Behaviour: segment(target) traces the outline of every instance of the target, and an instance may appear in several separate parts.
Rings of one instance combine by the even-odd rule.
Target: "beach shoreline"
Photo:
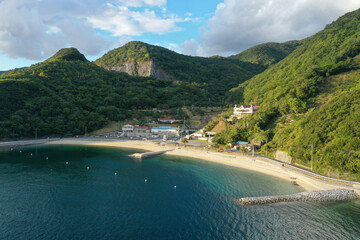
[[[138,141],[134,140],[118,141],[88,140],[74,139],[61,139],[63,140],[53,141],[45,144],[56,145],[78,145],[93,146],[112,147],[143,150],[152,152],[157,151],[172,150],[165,153],[167,155],[186,157],[194,159],[194,160],[199,159],[220,164],[236,167],[264,174],[285,180],[291,182],[296,182],[303,191],[307,191],[326,190],[343,188],[355,190],[358,193],[360,193],[360,184],[356,184],[356,186],[348,186],[325,181],[309,176],[303,174],[290,168],[287,168],[282,164],[278,162],[273,162],[262,158],[219,152],[197,149],[181,146],[183,147],[157,144],[150,141]]]

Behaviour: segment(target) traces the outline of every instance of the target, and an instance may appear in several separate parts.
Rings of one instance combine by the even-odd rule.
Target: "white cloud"
[[[94,27],[110,32],[115,36],[129,35],[138,36],[142,35],[144,33],[153,33],[162,34],[170,32],[178,31],[181,29],[176,26],[176,22],[190,21],[187,19],[183,19],[179,18],[175,15],[164,16],[162,17],[158,16],[155,12],[148,9],[141,11],[134,11],[125,6],[108,5],[108,9],[105,11],[95,16],[89,17],[88,20]]]
[[[186,41],[181,45],[182,53],[186,55],[198,56],[202,56],[205,55],[202,48],[199,44],[195,39],[191,39]]]
[[[129,36],[123,36],[121,37],[120,37],[118,41],[114,43],[114,46],[115,48],[120,47],[131,41],[133,41],[133,38]]]
[[[91,25],[86,21],[85,16],[93,12],[92,8],[95,6],[102,6],[101,0],[90,0],[86,3],[79,3],[79,1],[67,0],[60,1],[46,0],[39,1],[27,0],[2,0],[0,3],[0,48],[4,53],[13,58],[20,57],[33,60],[40,60],[53,54],[61,48],[71,46],[76,47],[85,54],[94,55],[103,51],[109,47],[110,43],[106,41],[99,35],[95,31]]]
[[[160,7],[166,5],[167,1],[168,0],[119,0],[118,2],[122,4],[120,5],[131,7],[140,7],[145,5],[150,6],[156,6]]]
[[[167,0],[87,0],[85,1],[73,0],[0,0],[0,50],[4,53],[13,58],[24,58],[34,60],[41,60],[53,54],[61,48],[72,46],[77,48],[86,55],[97,55],[109,49],[111,45],[117,46],[128,40],[133,36],[138,36],[144,33],[157,33],[162,34],[173,31],[179,30],[175,23],[185,20],[172,16],[159,16],[152,10],[142,8],[145,7],[155,7],[161,12],[162,9],[166,9]],[[121,37],[120,41],[112,40],[107,40],[97,32],[96,28],[109,32],[114,36]]]
[[[340,16],[347,12],[355,10],[360,7],[360,1],[356,0],[347,0],[343,1],[333,0],[260,0],[226,0],[222,3],[218,4],[215,14],[208,22],[205,26],[200,29],[201,36],[198,41],[192,40],[188,41],[183,44],[183,52],[187,54],[197,55],[201,54],[210,56],[218,54],[223,55],[238,53],[256,44],[273,41],[280,42],[297,39],[302,39],[311,35],[323,29],[325,25],[335,20]]]

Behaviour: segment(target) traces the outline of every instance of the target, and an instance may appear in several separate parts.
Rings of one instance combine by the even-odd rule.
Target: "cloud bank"
[[[94,16],[88,18],[89,22],[95,27],[111,33],[115,36],[131,35],[132,36],[139,36],[145,33],[153,33],[162,34],[170,32],[180,30],[176,26],[176,22],[184,21],[174,16],[165,18],[159,16],[153,11],[146,9],[142,11],[131,11],[128,7],[124,6],[120,6],[112,5],[108,4],[106,11],[100,13]]]
[[[108,50],[111,45],[116,46],[132,38],[129,36],[138,36],[144,33],[158,33],[160,34],[180,30],[176,26],[176,22],[183,21],[175,16],[158,16],[155,12],[148,8],[161,8],[160,11],[165,11],[166,0],[88,0],[84,1],[72,0],[0,0],[0,50],[11,58],[24,58],[32,60],[41,60],[53,54],[61,48],[70,46],[78,48],[81,52],[87,55],[96,55]],[[115,38],[105,39],[106,34],[100,33],[99,29],[105,31],[109,36],[120,37],[117,41]]]
[[[267,42],[281,42],[289,40],[297,40],[305,38],[323,29],[326,24],[330,23],[347,12],[355,10],[360,7],[360,1],[356,0],[345,0],[343,1],[333,0],[252,0],[226,0],[222,3],[218,4],[215,14],[200,31],[201,36],[197,40],[193,39],[187,41],[182,44],[183,54],[207,56],[216,55],[221,55],[225,56],[238,53],[254,45]]]

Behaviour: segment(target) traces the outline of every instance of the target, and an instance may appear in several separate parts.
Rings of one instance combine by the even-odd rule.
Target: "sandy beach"
[[[135,149],[139,149],[147,151],[157,151],[172,150],[165,153],[168,155],[173,155],[180,156],[209,161],[258,172],[279,178],[288,181],[295,181],[304,191],[325,190],[343,188],[352,189],[359,193],[360,193],[360,184],[353,184],[353,186],[347,186],[342,184],[338,184],[322,180],[309,176],[303,174],[290,168],[286,168],[280,163],[267,160],[263,158],[240,155],[196,149],[188,147],[181,147],[156,144],[148,141],[94,141],[65,139],[58,141],[54,141],[46,144],[52,144],[100,146],[109,147],[114,147],[134,149],[134,153],[136,153]]]

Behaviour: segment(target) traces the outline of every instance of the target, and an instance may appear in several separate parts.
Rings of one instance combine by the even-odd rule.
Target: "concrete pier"
[[[287,195],[271,196],[255,197],[251,197],[241,198],[236,201],[244,205],[251,205],[268,204],[282,202],[305,201],[317,201],[321,202],[332,201],[347,201],[359,199],[359,195],[353,190],[343,189],[336,189],[332,190],[314,191],[308,192],[304,192],[293,194]]]
[[[154,152],[138,153],[136,153],[129,155],[131,157],[141,159],[147,158],[163,154],[169,151],[173,151],[173,149],[171,150],[160,151]]]

